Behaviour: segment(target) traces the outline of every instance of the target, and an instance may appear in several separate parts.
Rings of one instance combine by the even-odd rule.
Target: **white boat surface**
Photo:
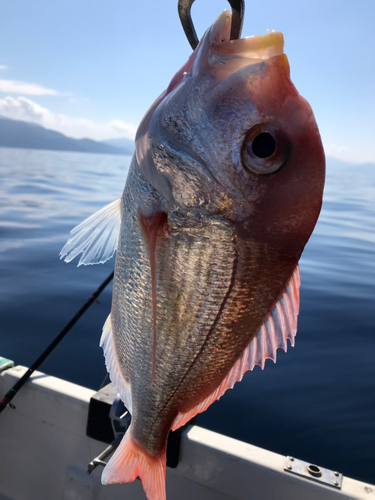
[[[90,400],[96,392],[89,389],[40,372],[34,372],[31,378],[12,401],[15,409],[7,408],[0,414],[0,500],[146,500],[140,481],[127,484],[102,486],[100,480],[102,468],[98,467],[88,476],[87,464],[106,448],[107,444],[87,436],[86,432]],[[313,472],[328,474],[328,482],[334,482],[338,479],[341,485],[325,484],[307,472],[307,464],[223,435],[207,430],[195,425],[191,425],[182,431],[178,465],[174,469],[167,467],[166,482],[168,500],[306,500],[375,499],[375,486],[321,469],[317,465],[309,468]],[[4,369],[0,374],[0,399],[28,369],[21,365]],[[303,476],[294,473],[298,465]]]

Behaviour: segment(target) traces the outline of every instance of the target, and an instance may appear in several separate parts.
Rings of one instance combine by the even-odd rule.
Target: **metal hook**
[[[178,5],[178,10],[180,19],[186,36],[194,51],[199,42],[191,17],[191,7],[195,0],[179,0]],[[241,35],[244,13],[244,0],[228,0],[229,3],[232,9],[232,20],[230,38],[231,40],[238,39]]]

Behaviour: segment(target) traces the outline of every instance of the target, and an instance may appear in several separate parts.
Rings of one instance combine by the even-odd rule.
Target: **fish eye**
[[[252,172],[258,174],[268,174],[273,173],[280,169],[285,163],[288,156],[289,149],[289,145],[285,136],[280,130],[273,126],[267,124],[262,126],[258,125],[249,130],[244,141],[241,154],[242,160],[246,168]]]
[[[276,144],[275,140],[272,135],[268,132],[262,132],[256,136],[252,142],[251,147],[253,154],[259,158],[268,158],[274,154],[276,148]]]

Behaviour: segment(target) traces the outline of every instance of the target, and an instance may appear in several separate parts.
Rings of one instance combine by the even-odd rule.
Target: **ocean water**
[[[271,450],[339,471],[349,476],[375,484],[375,165],[348,165],[328,158],[326,187],[321,217],[301,259],[301,305],[296,346],[285,353],[279,349],[276,365],[268,359],[264,371],[257,367],[198,418],[199,425]],[[76,268],[76,264],[60,262],[58,255],[72,228],[90,214],[121,195],[131,157],[0,148],[0,355],[13,359],[16,364],[30,365],[97,287],[112,272],[114,260],[102,265]],[[102,326],[110,310],[111,289],[110,285],[39,369],[45,372],[98,390],[106,376],[102,352],[98,345]]]

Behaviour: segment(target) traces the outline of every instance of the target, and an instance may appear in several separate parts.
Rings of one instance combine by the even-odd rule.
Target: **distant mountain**
[[[122,148],[128,151],[133,152],[134,148],[134,141],[131,140],[126,138],[120,138],[118,139],[112,139],[104,141],[103,142],[103,143],[116,147]]]
[[[127,155],[132,154],[133,147],[124,148],[88,139],[75,139],[33,123],[6,118],[0,116],[0,147],[41,149],[93,153]]]

